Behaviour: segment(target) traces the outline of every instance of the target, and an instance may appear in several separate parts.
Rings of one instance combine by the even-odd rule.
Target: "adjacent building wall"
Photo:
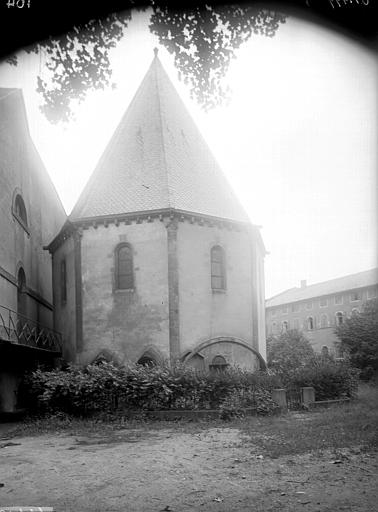
[[[52,327],[52,296],[51,261],[49,253],[42,248],[49,243],[58,232],[66,218],[64,210],[48,175],[30,137],[27,124],[23,100],[21,90],[9,89],[9,93],[0,102],[0,248],[0,304],[13,310],[17,310],[17,274],[20,267],[24,269],[26,280],[26,314],[31,318]],[[13,212],[14,201],[17,194],[21,195],[25,205],[27,217],[27,229],[18,221]]]
[[[25,273],[26,283],[21,295],[22,313],[29,319],[53,329],[53,310],[51,258],[49,253],[42,247],[51,241],[64,223],[66,215],[50,179],[34,146],[29,134],[23,100],[21,91],[16,89],[0,89],[0,230],[0,328],[9,321],[7,308],[17,312],[18,306],[18,272],[21,267]],[[0,411],[13,411],[17,404],[17,388],[23,372],[33,364],[38,357],[38,352],[23,352],[23,347],[8,347],[3,343],[0,359]],[[15,200],[17,195],[21,195],[26,211],[26,223],[21,222],[15,211]]]
[[[74,241],[73,237],[69,237],[52,255],[53,267],[54,299],[54,322],[55,330],[62,333],[63,341],[63,357],[69,361],[75,361],[76,357],[77,342],[76,333],[76,292],[75,269],[75,262]],[[61,266],[64,259],[66,267],[66,301],[62,294],[62,279]]]

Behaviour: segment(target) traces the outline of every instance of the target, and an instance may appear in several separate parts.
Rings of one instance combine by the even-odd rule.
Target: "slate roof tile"
[[[72,212],[70,218],[75,221],[84,218],[115,214],[171,208],[233,220],[248,222],[248,217],[235,195],[203,138],[162,66],[156,55],[151,65],[132,101]]]

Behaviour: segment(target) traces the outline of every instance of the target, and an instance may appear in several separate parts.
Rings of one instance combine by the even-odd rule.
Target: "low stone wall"
[[[219,419],[221,411],[218,409],[202,409],[198,410],[192,409],[194,410],[159,410],[143,411],[139,410],[131,411],[125,411],[125,417],[129,419],[139,418],[143,415],[145,418],[153,420],[154,419],[171,421],[184,419],[188,420],[197,421],[203,419],[207,420],[214,419]],[[246,416],[255,416],[257,413],[256,409],[252,408],[244,408],[239,411]]]
[[[342,404],[349,402],[350,398],[335,399],[331,400],[320,401],[316,401],[315,393],[315,389],[312,387],[301,387],[300,390],[300,399],[301,407],[305,409],[323,407],[328,407],[333,405]],[[289,409],[288,405],[287,396],[287,391],[284,389],[276,389],[272,391],[272,396],[273,400],[277,403],[282,411]]]
[[[339,399],[320,401],[315,401],[310,404],[310,407],[313,408],[329,407],[333,405],[339,405],[344,404],[350,402],[350,398],[341,398],[343,399]]]

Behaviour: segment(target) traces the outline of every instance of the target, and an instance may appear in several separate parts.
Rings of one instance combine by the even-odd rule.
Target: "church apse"
[[[85,364],[92,361],[106,349],[121,362],[145,361],[143,354],[153,349],[159,354],[159,360],[181,360],[190,352],[198,365],[205,361],[208,368],[215,357],[222,357],[229,364],[237,364],[255,368],[259,363],[259,352],[265,353],[265,332],[261,324],[264,293],[260,276],[265,250],[262,241],[230,186],[156,55],[132,101],[69,217],[69,223],[60,235],[62,239],[75,238],[74,273],[75,291],[75,334],[76,361]],[[201,344],[218,338],[223,340],[216,348],[212,343],[205,348]],[[204,351],[203,355],[197,350],[200,345]]]

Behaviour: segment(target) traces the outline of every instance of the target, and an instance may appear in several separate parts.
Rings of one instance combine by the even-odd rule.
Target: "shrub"
[[[356,396],[358,389],[358,382],[359,372],[347,363],[343,363],[335,362],[331,357],[323,358],[319,356],[314,358],[308,365],[298,370],[292,379],[291,384],[296,387],[305,387],[310,386],[314,388],[316,400],[320,400],[337,399],[347,397],[352,397]]]
[[[223,372],[198,373],[192,368],[179,364],[170,367],[166,365],[149,367],[138,365],[132,365],[125,367],[118,367],[110,363],[103,363],[79,367],[71,365],[65,370],[44,371],[40,370],[35,371],[26,378],[24,388],[27,394],[27,401],[33,411],[54,413],[59,411],[74,415],[85,416],[99,411],[108,412],[125,409],[145,410],[180,409],[219,408],[234,393],[244,397],[242,403],[251,403],[252,397],[259,412],[269,411],[271,390],[277,386],[277,378],[262,372],[255,373],[237,368],[231,368]]]
[[[308,339],[299,331],[294,329],[283,333],[279,336],[270,336],[267,340],[267,360],[269,369],[275,374],[279,375],[284,384],[290,381],[296,373],[298,369],[303,368],[307,362],[313,359],[315,355],[314,351]]]
[[[245,388],[234,389],[220,401],[220,417],[227,420],[236,417],[243,417],[245,408],[251,408],[255,410],[257,414],[266,415],[273,413],[278,409],[278,405],[273,400],[271,396],[271,392],[266,389],[256,388],[257,389]]]
[[[378,299],[373,299],[364,303],[360,313],[356,312],[350,318],[346,318],[343,324],[336,328],[336,334],[341,341],[341,348],[348,353],[352,365],[361,370],[361,378],[368,380],[378,373]]]

